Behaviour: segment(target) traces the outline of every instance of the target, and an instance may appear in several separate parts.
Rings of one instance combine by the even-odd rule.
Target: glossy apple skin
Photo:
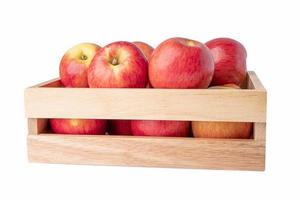
[[[135,44],[142,52],[148,61],[149,61],[150,58],[154,49],[153,47],[146,43],[140,41],[136,41],[132,43]]]
[[[193,121],[192,124],[192,129],[193,135],[194,137],[209,138],[215,138],[234,139],[248,139],[251,137],[253,124],[249,122],[215,122],[197,121]],[[213,86],[208,89],[234,89],[232,90],[240,89],[240,87],[234,84],[224,84],[226,85],[218,86]]]
[[[66,52],[61,60],[60,65],[60,77],[62,84],[66,87],[88,87],[87,72],[87,70],[96,52],[96,51],[101,47],[97,45],[92,43],[81,43],[71,48]]]
[[[190,122],[186,121],[176,121],[156,120],[132,120],[131,122],[132,134],[135,136],[153,136],[174,137],[187,137],[189,136],[189,132]]]
[[[214,65],[213,58],[208,48],[200,42],[183,38],[171,38],[161,43],[153,52],[149,62],[149,77],[151,84],[154,88],[207,88],[212,80],[214,69]]]
[[[109,122],[110,126],[110,130],[109,134],[116,135],[132,135],[131,124],[131,120],[110,120]]]
[[[243,45],[239,42],[235,40],[228,38],[219,38],[206,42],[206,46],[210,49],[214,59],[215,65],[215,69],[213,79],[211,85],[222,85],[226,84],[231,83],[241,86],[245,80],[247,71],[246,63],[246,59],[247,55],[246,50]]]
[[[134,44],[141,50],[145,57],[146,57],[146,58],[148,62],[150,58],[154,49],[154,48],[149,45],[149,44],[139,41],[136,41],[132,43]],[[151,84],[150,83],[148,79],[148,83],[146,87],[147,88],[152,88]]]
[[[100,135],[105,134],[107,121],[106,120],[88,119],[50,119],[50,124],[51,128],[54,133],[65,134],[86,135]]]
[[[145,88],[147,84],[148,80],[148,72],[147,67],[148,63],[143,53],[139,50],[137,46],[129,42],[121,41],[112,43],[102,48],[98,51],[94,57],[88,70],[88,82],[90,87],[95,88]]]

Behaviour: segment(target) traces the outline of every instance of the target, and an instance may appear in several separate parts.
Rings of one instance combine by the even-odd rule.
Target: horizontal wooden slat
[[[44,134],[38,135],[28,135],[28,152],[29,160],[33,162],[59,163],[70,164],[112,165],[129,166],[136,166],[159,167],[192,168],[224,169],[239,170],[264,170],[264,152],[265,148],[264,143],[258,143],[254,140],[228,140],[206,139],[184,138],[170,138],[148,137],[120,136],[84,136]]]
[[[87,118],[120,119],[145,119],[178,120],[225,121],[235,121],[266,122],[266,91],[254,72],[250,71],[247,75],[247,79],[249,90],[224,90],[216,89],[212,90],[204,89],[174,89],[170,90],[166,89],[108,89],[100,88],[96,89],[90,88],[57,88],[61,85],[59,79],[55,79],[32,87],[25,90],[25,101],[26,117],[31,118]]]
[[[215,89],[211,90],[205,89],[174,89],[170,90],[166,89],[127,89],[83,88],[28,88],[25,92],[25,106],[27,118],[88,118],[111,119],[150,119],[173,120],[233,121],[265,122],[265,93],[261,91],[249,90],[229,90]]]

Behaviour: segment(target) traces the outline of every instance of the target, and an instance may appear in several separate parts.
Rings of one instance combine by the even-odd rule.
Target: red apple
[[[109,121],[110,125],[110,132],[108,133],[115,135],[132,135],[131,126],[131,120],[111,120]]]
[[[248,122],[223,122],[193,121],[192,124],[192,130],[194,137],[211,138],[227,138],[236,139],[234,138],[246,139],[250,138],[252,131],[252,123]],[[227,85],[210,87],[209,89],[240,89],[240,87],[234,84],[225,84]]]
[[[54,133],[65,134],[73,134],[88,135],[105,134],[106,130],[106,120],[88,119],[50,119],[50,124],[51,128]]]
[[[146,43],[138,41],[136,41],[132,43],[134,44],[141,50],[145,57],[146,57],[146,58],[148,62],[150,58],[154,49],[154,48],[149,45]],[[148,82],[148,83],[146,87],[148,88],[152,88],[152,87],[149,81]]]
[[[171,38],[161,43],[153,52],[151,58],[149,62],[149,77],[151,84],[154,88],[207,88],[212,80],[214,69],[214,65],[213,58],[208,48],[200,42],[188,39],[182,38]]]
[[[187,121],[176,121],[156,120],[132,120],[131,122],[132,134],[136,136],[157,136],[178,137],[188,137],[189,135],[189,131],[190,123]]]
[[[149,45],[146,43],[138,41],[136,41],[132,43],[135,44],[142,52],[148,61],[149,61],[150,58],[154,49],[154,48]]]
[[[73,47],[66,52],[63,57],[60,63],[60,77],[62,84],[66,87],[88,87],[87,74],[87,70],[96,52],[100,47],[98,45],[90,43],[82,43]]]
[[[148,63],[143,53],[139,50],[137,46],[129,42],[120,41],[112,43],[99,50],[94,57],[88,70],[88,82],[90,87],[95,88],[142,88],[146,87],[148,80],[148,72],[147,67]]]
[[[192,129],[194,137],[209,138],[216,138],[241,139],[246,139],[250,138],[252,130],[252,123],[244,122],[213,122],[199,121],[196,121],[192,122]]]
[[[215,70],[213,78],[211,85],[222,85],[230,83],[233,83],[240,86],[242,85],[246,77],[247,70],[246,63],[246,59],[247,55],[246,50],[242,44],[235,40],[227,38],[217,38],[206,43],[206,46],[210,49],[214,59],[215,65]]]

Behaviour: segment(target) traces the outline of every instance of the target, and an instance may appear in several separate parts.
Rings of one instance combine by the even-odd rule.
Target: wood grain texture
[[[193,168],[219,169],[240,170],[264,170],[264,156],[265,146],[252,140],[226,140],[206,139],[184,138],[169,138],[147,137],[119,136],[80,136],[45,134],[39,135],[28,135],[28,155],[31,162],[75,164],[106,165],[133,166],[158,167]]]
[[[26,89],[25,94],[25,108],[28,119],[28,159],[33,162],[76,164],[160,167],[221,169],[238,170],[264,170],[265,166],[266,102],[266,91],[254,72],[249,72],[247,76],[246,85],[249,89],[240,90],[204,89],[183,90],[151,89],[103,89],[81,88],[62,88],[58,78]],[[153,119],[211,121],[239,121],[254,122],[254,132],[253,139],[246,140],[214,139],[186,138],[172,138],[121,136],[84,136],[49,134],[44,134],[47,129],[47,118],[96,118],[119,119]]]
[[[25,94],[25,112],[27,118],[79,118],[120,119],[179,120],[202,121],[225,121],[248,122],[266,122],[266,92],[262,90],[228,90],[216,89],[212,90],[206,89],[138,89],[76,88],[35,87],[26,89]],[[255,75],[251,73],[249,80],[254,80]]]

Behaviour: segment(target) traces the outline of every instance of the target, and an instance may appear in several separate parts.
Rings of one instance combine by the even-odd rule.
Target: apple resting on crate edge
[[[101,47],[97,45],[92,43],[82,43],[77,45],[76,45],[69,49],[64,55],[60,63],[60,77],[62,84],[66,87],[88,87],[87,70],[96,52],[96,51]]]
[[[213,58],[209,49],[203,44],[197,41],[183,38],[171,38],[161,43],[153,52],[151,57],[149,61],[149,79],[151,84],[153,88],[207,88],[209,85],[212,79],[214,71],[214,63]]]
[[[51,128],[54,133],[65,134],[69,134],[88,135],[102,135],[106,133],[106,128],[107,122],[106,120],[90,119],[50,119],[50,124]]]
[[[154,48],[149,45],[146,43],[140,41],[136,41],[132,43],[135,44],[142,52],[148,61],[149,61],[150,58],[154,49]]]
[[[253,124],[249,122],[223,122],[203,121],[193,121],[192,124],[192,129],[193,135],[194,137],[209,138],[216,138],[241,139],[248,139],[251,137],[252,129]],[[213,86],[208,89],[234,89],[232,90],[240,89],[240,87],[234,84],[224,84],[226,85],[218,86]]]
[[[246,77],[247,70],[246,63],[247,52],[243,45],[239,42],[235,40],[228,38],[217,38],[207,42],[206,45],[210,50],[213,56],[215,64],[215,68],[214,75],[212,80],[211,85],[222,85],[226,84],[231,83],[241,86],[244,81]]]
[[[145,88],[148,82],[148,63],[145,57],[141,51],[137,46],[132,43],[123,41],[119,41],[107,45],[98,51],[94,57],[88,70],[88,83],[91,88]]]
[[[190,126],[190,122],[186,121],[178,121],[158,120],[132,120],[131,122],[132,134],[136,136],[155,136],[176,137],[188,137],[189,135]]]
[[[99,88],[145,88],[148,83],[148,63],[143,53],[137,46],[132,43],[121,41],[112,43],[102,48],[95,56],[88,71],[88,81],[90,87]],[[131,127],[130,120],[113,120],[109,123],[112,124],[111,129],[112,134],[123,135],[127,135],[131,134]]]

